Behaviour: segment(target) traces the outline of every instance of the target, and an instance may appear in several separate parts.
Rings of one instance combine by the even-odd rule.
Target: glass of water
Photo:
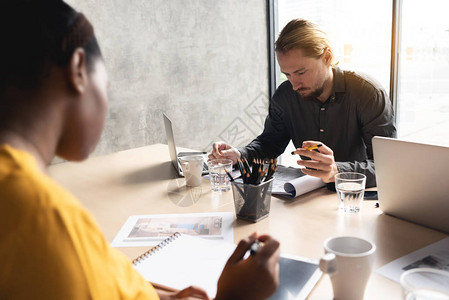
[[[449,300],[449,273],[448,271],[430,268],[415,268],[406,271],[401,275],[400,280],[404,300]]]
[[[366,180],[366,176],[363,174],[355,172],[344,172],[335,175],[335,185],[337,193],[338,199],[338,206],[339,210],[346,212],[355,213],[360,211],[364,195],[365,186]]]
[[[228,159],[216,159],[208,162],[208,166],[209,174],[212,190],[218,192],[224,192],[229,191],[231,187],[230,183],[230,179],[225,170],[227,170],[230,174],[232,171],[232,160]]]

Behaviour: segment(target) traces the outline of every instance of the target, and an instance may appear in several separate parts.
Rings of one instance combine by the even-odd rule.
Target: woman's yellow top
[[[159,299],[153,287],[143,279],[126,256],[109,245],[92,217],[73,196],[40,170],[34,158],[26,152],[15,149],[7,145],[0,145],[0,299],[84,299]]]

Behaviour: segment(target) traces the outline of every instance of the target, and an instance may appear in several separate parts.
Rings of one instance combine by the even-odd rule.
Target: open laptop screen
[[[165,113],[163,113],[163,116],[166,133],[167,142],[169,150],[171,160],[173,165],[178,172],[179,174],[180,170],[177,155],[176,147],[173,134],[172,123]]]
[[[373,137],[374,158],[376,170],[376,177],[380,209],[388,214],[442,231],[449,232],[449,187],[447,177],[449,166],[449,148],[438,146],[404,141],[382,137]]]
[[[207,152],[183,152],[177,153],[171,120],[168,117],[164,112],[163,114],[164,124],[166,132],[167,142],[169,150],[171,160],[174,167],[180,176],[183,176],[179,158],[183,156],[192,155],[204,155],[203,170],[202,174],[207,174],[208,172],[207,164],[205,163],[207,159]]]

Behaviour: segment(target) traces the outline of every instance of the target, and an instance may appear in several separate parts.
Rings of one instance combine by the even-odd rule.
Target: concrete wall
[[[212,141],[225,140],[236,146],[244,145],[261,132],[268,105],[268,78],[266,0],[260,0],[110,0],[66,0],[74,8],[84,13],[93,24],[105,59],[111,85],[109,92],[109,112],[102,137],[93,155],[105,154],[156,143],[166,143],[162,115],[163,111],[172,119],[177,146],[209,151]]]

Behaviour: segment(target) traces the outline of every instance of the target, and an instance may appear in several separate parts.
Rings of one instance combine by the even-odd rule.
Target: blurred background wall
[[[172,119],[177,146],[209,151],[213,141],[224,140],[236,146],[244,145],[261,133],[268,106],[268,77],[266,1],[260,0],[239,1],[235,0],[111,0],[66,0],[77,10],[84,13],[93,24],[107,67],[110,81],[108,114],[103,135],[93,155],[105,154],[156,143],[166,143],[162,111]]]

